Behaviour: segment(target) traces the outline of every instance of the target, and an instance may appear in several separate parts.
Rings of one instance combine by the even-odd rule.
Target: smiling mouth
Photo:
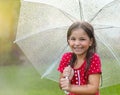
[[[79,51],[80,51],[84,48],[80,47],[75,47],[74,50]]]

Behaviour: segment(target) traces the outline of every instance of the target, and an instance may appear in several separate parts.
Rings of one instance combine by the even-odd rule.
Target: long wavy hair
[[[67,32],[67,43],[73,31],[77,29],[83,29],[85,31],[89,38],[93,40],[93,43],[92,44],[88,49],[86,56],[86,62],[85,73],[84,71],[85,75],[85,77],[90,66],[90,59],[92,56],[96,51],[96,40],[94,34],[94,29],[91,24],[90,24],[87,22],[74,22],[69,28]],[[72,66],[70,67],[74,67],[75,62],[77,59],[77,58],[76,54],[73,53],[72,57],[69,64]],[[85,80],[87,81],[86,77]]]

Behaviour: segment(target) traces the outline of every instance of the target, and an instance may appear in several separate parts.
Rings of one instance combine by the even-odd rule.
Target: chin
[[[73,52],[77,55],[82,55],[84,53],[82,52],[75,52],[75,51]]]
[[[86,53],[84,52],[80,52],[72,51],[77,55],[84,55]]]

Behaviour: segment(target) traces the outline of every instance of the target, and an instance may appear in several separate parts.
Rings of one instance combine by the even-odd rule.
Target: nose
[[[80,45],[80,41],[78,40],[76,40],[75,43],[75,45]]]

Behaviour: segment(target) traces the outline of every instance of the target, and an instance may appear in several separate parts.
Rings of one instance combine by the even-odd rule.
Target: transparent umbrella
[[[57,70],[61,56],[64,52],[70,51],[69,47],[67,45],[66,36],[66,32],[68,28],[73,22],[78,20],[83,21],[87,21],[93,25],[95,29],[95,34],[97,39],[98,47],[98,52],[100,55],[102,60],[103,78],[103,86],[101,87],[105,87],[113,85],[118,84],[120,83],[120,74],[119,76],[120,68],[120,15],[120,0],[23,0],[25,1],[21,1],[21,6],[19,19],[18,26],[15,43],[17,43],[27,57],[36,69],[40,74],[42,78],[44,77],[52,80],[57,81],[59,76]]]

